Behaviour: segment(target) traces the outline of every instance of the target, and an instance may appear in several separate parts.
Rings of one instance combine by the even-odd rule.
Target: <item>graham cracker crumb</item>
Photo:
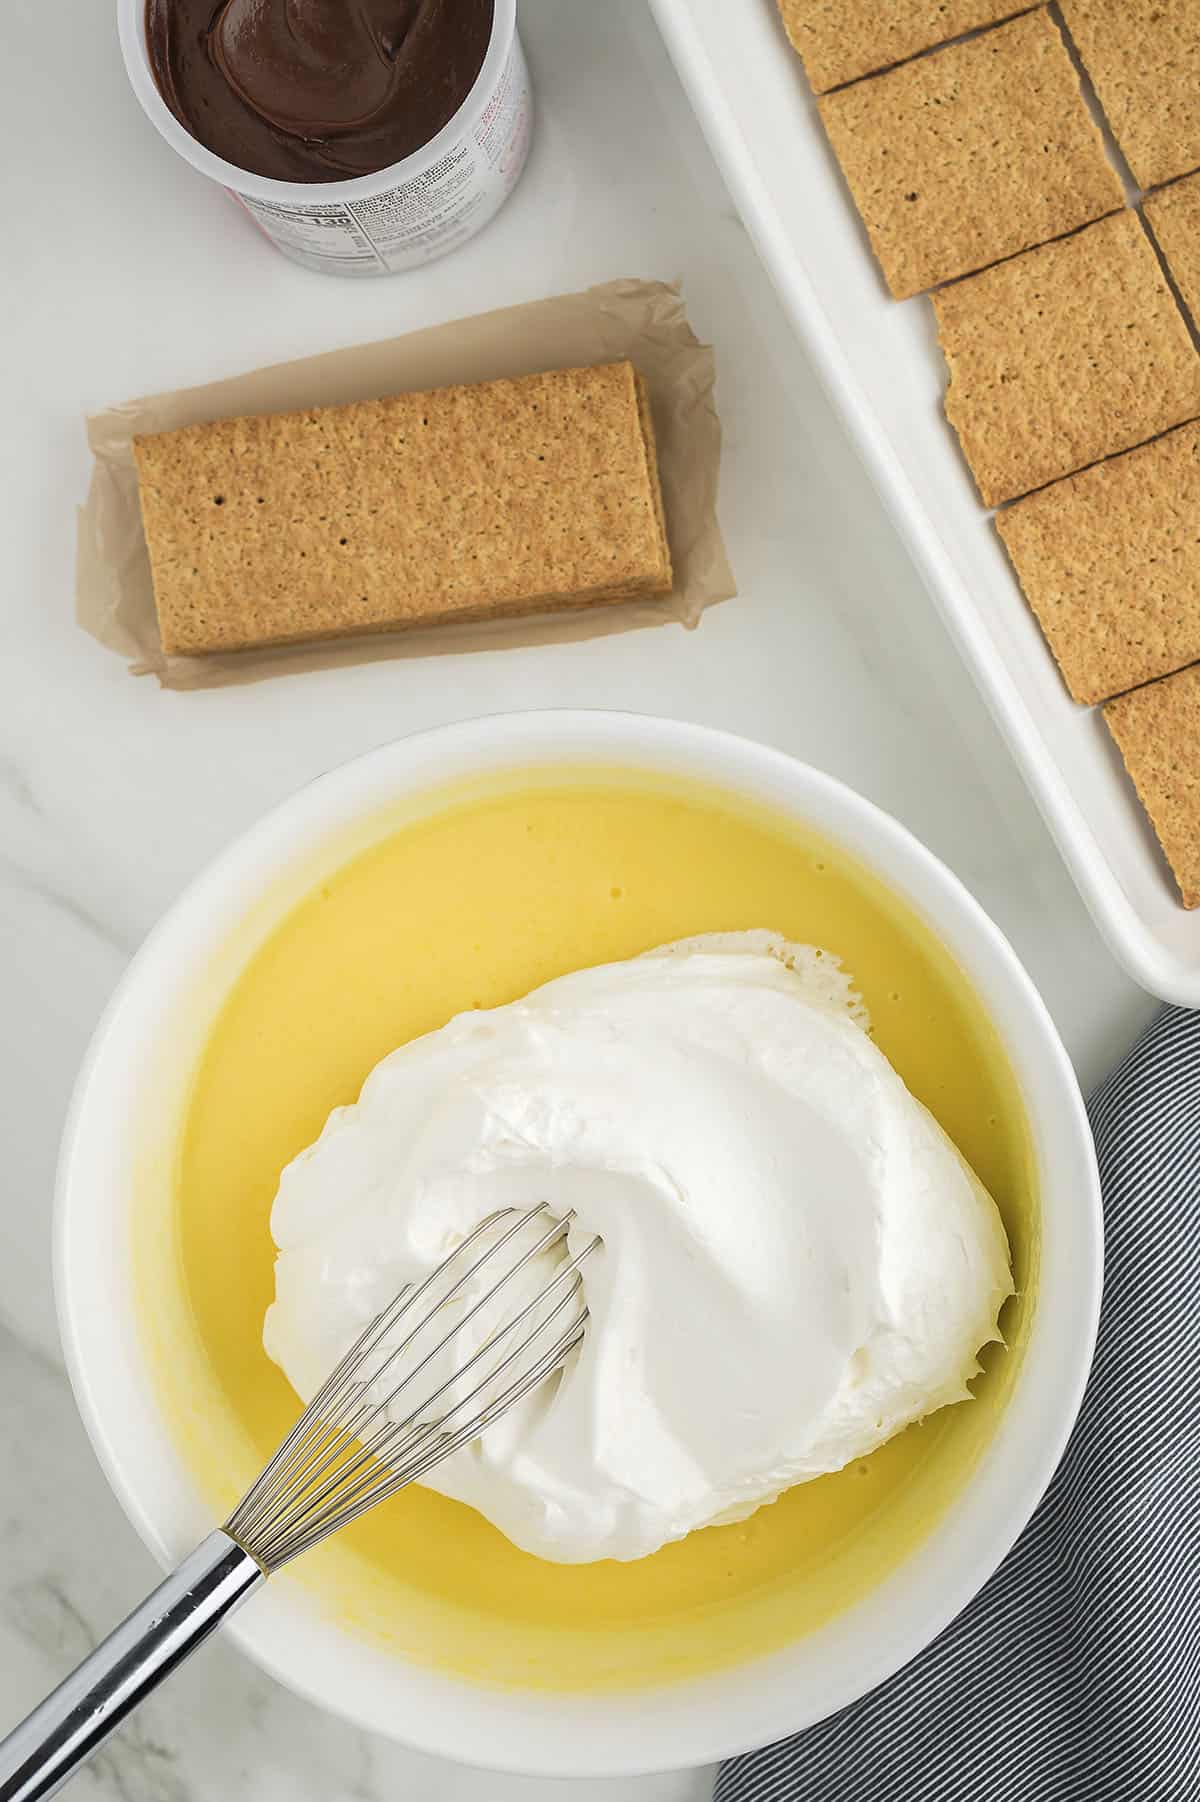
[[[1174,874],[1185,908],[1200,906],[1200,667],[1194,666],[1107,703],[1103,714]]]
[[[818,94],[904,60],[945,41],[1012,16],[1026,9],[1019,0],[898,0],[791,0],[779,0],[780,14],[789,39],[800,56],[812,87]]]
[[[1140,187],[1151,188],[1200,166],[1200,23],[1193,0],[1060,0],[1064,18],[1116,138]]]
[[[1035,249],[935,293],[932,298],[950,378],[944,404],[986,505],[998,505],[1200,415],[1200,359],[1137,215],[1127,209],[1063,240]]]
[[[141,502],[164,652],[198,654],[458,621],[560,610],[670,591],[671,571],[647,397],[628,361],[299,412],[225,420],[135,439]]]
[[[1059,30],[1042,10],[825,97],[819,103],[821,116],[893,296],[903,298],[1001,260],[1124,207],[1124,193],[1087,106]]]
[[[1000,512],[995,519],[1025,594],[1042,627],[1074,700],[1094,704],[1200,660],[1200,425],[1192,424],[1050,486]]]

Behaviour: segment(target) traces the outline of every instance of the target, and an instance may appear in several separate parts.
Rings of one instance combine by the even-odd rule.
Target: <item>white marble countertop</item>
[[[1103,1071],[1154,1009],[1109,957],[792,334],[749,244],[641,0],[522,0],[522,26],[539,104],[535,149],[523,185],[493,226],[453,258],[411,275],[354,284],[302,272],[278,257],[225,199],[160,143],[126,89],[110,8],[87,0],[7,0],[3,25],[7,129],[24,158],[6,169],[0,331],[7,413],[0,498],[7,569],[0,678],[0,1087],[5,1181],[0,1236],[0,1723],[34,1701],[153,1578],[153,1565],[107,1491],[82,1433],[60,1365],[48,1267],[49,1215],[57,1139],[76,1066],[103,1003],[141,937],[199,867],[260,813],[317,772],[399,733],[483,711],[550,704],[616,706],[691,718],[767,740],[836,773],[899,817],[954,868],[1009,935],[1043,992],[1086,1084]],[[682,279],[695,328],[716,345],[726,447],[720,512],[742,594],[688,635],[674,628],[549,649],[387,663],[202,694],[164,694],[83,635],[72,618],[74,511],[88,480],[83,413],[124,398],[628,274]],[[231,1794],[250,1802],[378,1802],[383,1799],[700,1802],[712,1776],[696,1772],[615,1784],[530,1783],[439,1763],[358,1733],[285,1694],[225,1645],[208,1648],[102,1756],[79,1790],[101,1802],[175,1802]]]

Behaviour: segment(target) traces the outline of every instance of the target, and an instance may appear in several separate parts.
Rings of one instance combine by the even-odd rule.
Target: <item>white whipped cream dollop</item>
[[[556,1215],[574,1209],[570,1247],[603,1238],[583,1269],[590,1320],[584,1344],[567,1368],[424,1480],[482,1512],[518,1545],[548,1560],[636,1559],[702,1525],[744,1517],[791,1485],[838,1469],[942,1405],[963,1400],[1012,1284],[1006,1236],[993,1201],[931,1115],[916,1101],[868,1035],[866,1017],[836,959],[763,932],[713,935],[562,977],[509,1006],[464,1014],[386,1057],[368,1077],[357,1104],[333,1112],[318,1140],[283,1171],[271,1221],[279,1255],[263,1341],[305,1400],[404,1282],[423,1277],[493,1209],[545,1202]],[[535,1264],[521,1275],[528,1297],[548,1274]]]

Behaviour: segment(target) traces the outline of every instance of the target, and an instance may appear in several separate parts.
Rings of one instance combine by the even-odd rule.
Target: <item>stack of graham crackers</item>
[[[1200,354],[1200,74],[1200,12],[1192,0],[1062,0],[1058,11],[993,0],[841,0],[836,6],[779,0],[785,26],[818,96],[818,109],[892,294],[903,299],[930,289],[949,377],[945,407],[985,505],[999,508],[996,525],[1073,698],[1100,705],[1189,907],[1200,905]],[[1094,89],[1142,204],[1132,209],[1082,90],[1071,50]]]
[[[670,592],[673,576],[645,383],[630,362],[624,361],[304,411],[236,418],[135,438],[134,448],[162,647],[166,654],[199,655],[454,622],[562,611]]]

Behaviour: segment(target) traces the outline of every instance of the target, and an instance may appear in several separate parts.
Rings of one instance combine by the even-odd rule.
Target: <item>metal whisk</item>
[[[0,1802],[31,1802],[52,1795],[138,1704],[268,1576],[472,1441],[561,1366],[583,1338],[587,1318],[579,1267],[600,1242],[596,1238],[558,1264],[530,1300],[512,1303],[513,1280],[541,1254],[565,1244],[572,1213],[555,1219],[545,1203],[526,1211],[502,1209],[490,1216],[421,1283],[408,1286],[376,1317],[327,1379],[221,1529],[213,1532],[0,1746]],[[462,1346],[479,1345],[464,1358]]]

